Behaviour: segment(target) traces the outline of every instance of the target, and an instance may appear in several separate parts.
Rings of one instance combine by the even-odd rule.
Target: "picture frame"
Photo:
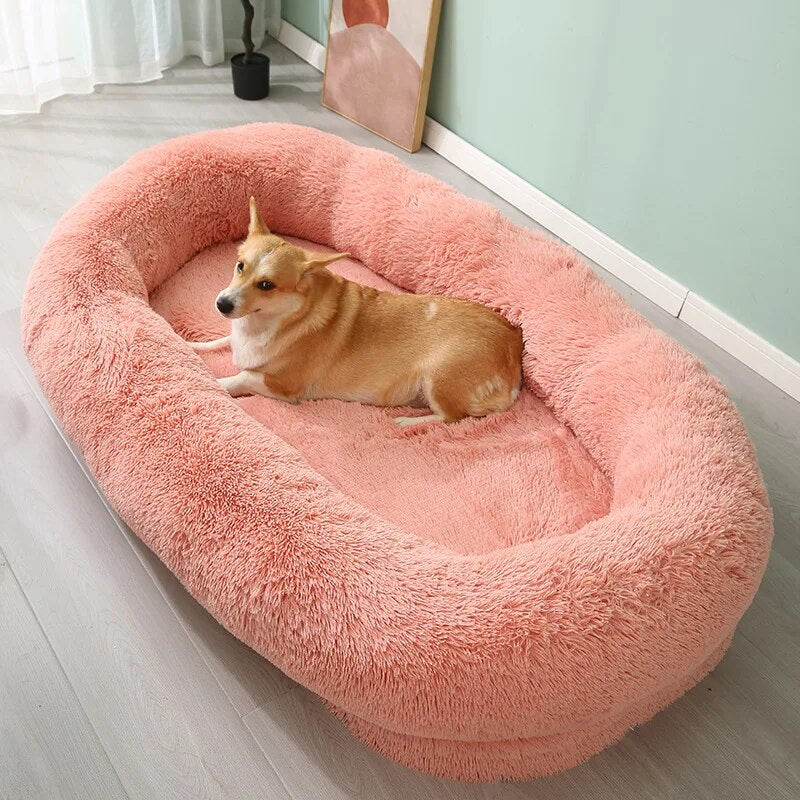
[[[420,149],[428,99],[442,0],[332,0],[330,13],[321,104],[411,153]]]

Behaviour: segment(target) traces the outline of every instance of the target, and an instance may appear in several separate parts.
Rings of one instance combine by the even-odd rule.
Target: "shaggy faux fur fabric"
[[[699,362],[645,322],[568,250],[545,236],[514,226],[489,206],[472,201],[385,153],[358,147],[316,130],[286,125],[254,125],[178,138],[139,154],[105,179],[61,220],[33,268],[22,311],[25,348],[52,406],[120,515],[225,626],[296,680],[316,691],[355,734],[384,754],[413,767],[456,779],[485,780],[538,777],[574,765],[612,742],[683,693],[718,663],[761,578],[771,541],[771,514],[751,443],[724,389]],[[391,422],[397,411],[331,401],[287,405],[263,398],[230,399],[213,377],[234,372],[229,350],[200,359],[180,339],[222,336],[228,323],[214,313],[212,298],[230,280],[235,240],[245,235],[249,194],[253,193],[271,230],[306,241],[311,249],[349,250],[354,260],[338,265],[347,276],[386,289],[445,294],[477,300],[498,310],[523,329],[525,392],[509,412],[480,420],[402,429]]]

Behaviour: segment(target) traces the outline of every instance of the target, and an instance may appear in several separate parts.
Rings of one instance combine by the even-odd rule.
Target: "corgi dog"
[[[239,248],[231,282],[216,298],[216,309],[232,321],[231,335],[214,341],[189,343],[196,352],[230,346],[238,374],[218,380],[233,397],[255,394],[290,402],[328,398],[385,406],[408,406],[431,409],[430,415],[395,418],[401,426],[438,421],[447,423],[507,410],[521,391],[522,333],[499,314],[477,303],[440,296],[386,293],[342,278],[325,267],[349,253],[313,254],[272,234],[261,218],[255,200],[251,197],[248,235]]]

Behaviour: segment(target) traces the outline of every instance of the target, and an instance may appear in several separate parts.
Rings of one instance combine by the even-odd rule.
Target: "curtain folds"
[[[88,93],[96,84],[145,82],[159,78],[164,70],[190,55],[197,56],[208,66],[224,61],[226,49],[236,51],[243,49],[240,41],[243,13],[240,0],[35,0],[0,0],[0,114],[37,112],[46,101],[67,93]],[[259,47],[266,27],[276,37],[280,26],[280,0],[253,0],[256,11],[253,27],[253,39]]]

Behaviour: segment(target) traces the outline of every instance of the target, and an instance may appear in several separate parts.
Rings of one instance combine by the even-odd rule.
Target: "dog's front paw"
[[[243,385],[239,375],[235,375],[216,379],[218,384],[233,397],[238,397],[250,394],[251,392]]]

